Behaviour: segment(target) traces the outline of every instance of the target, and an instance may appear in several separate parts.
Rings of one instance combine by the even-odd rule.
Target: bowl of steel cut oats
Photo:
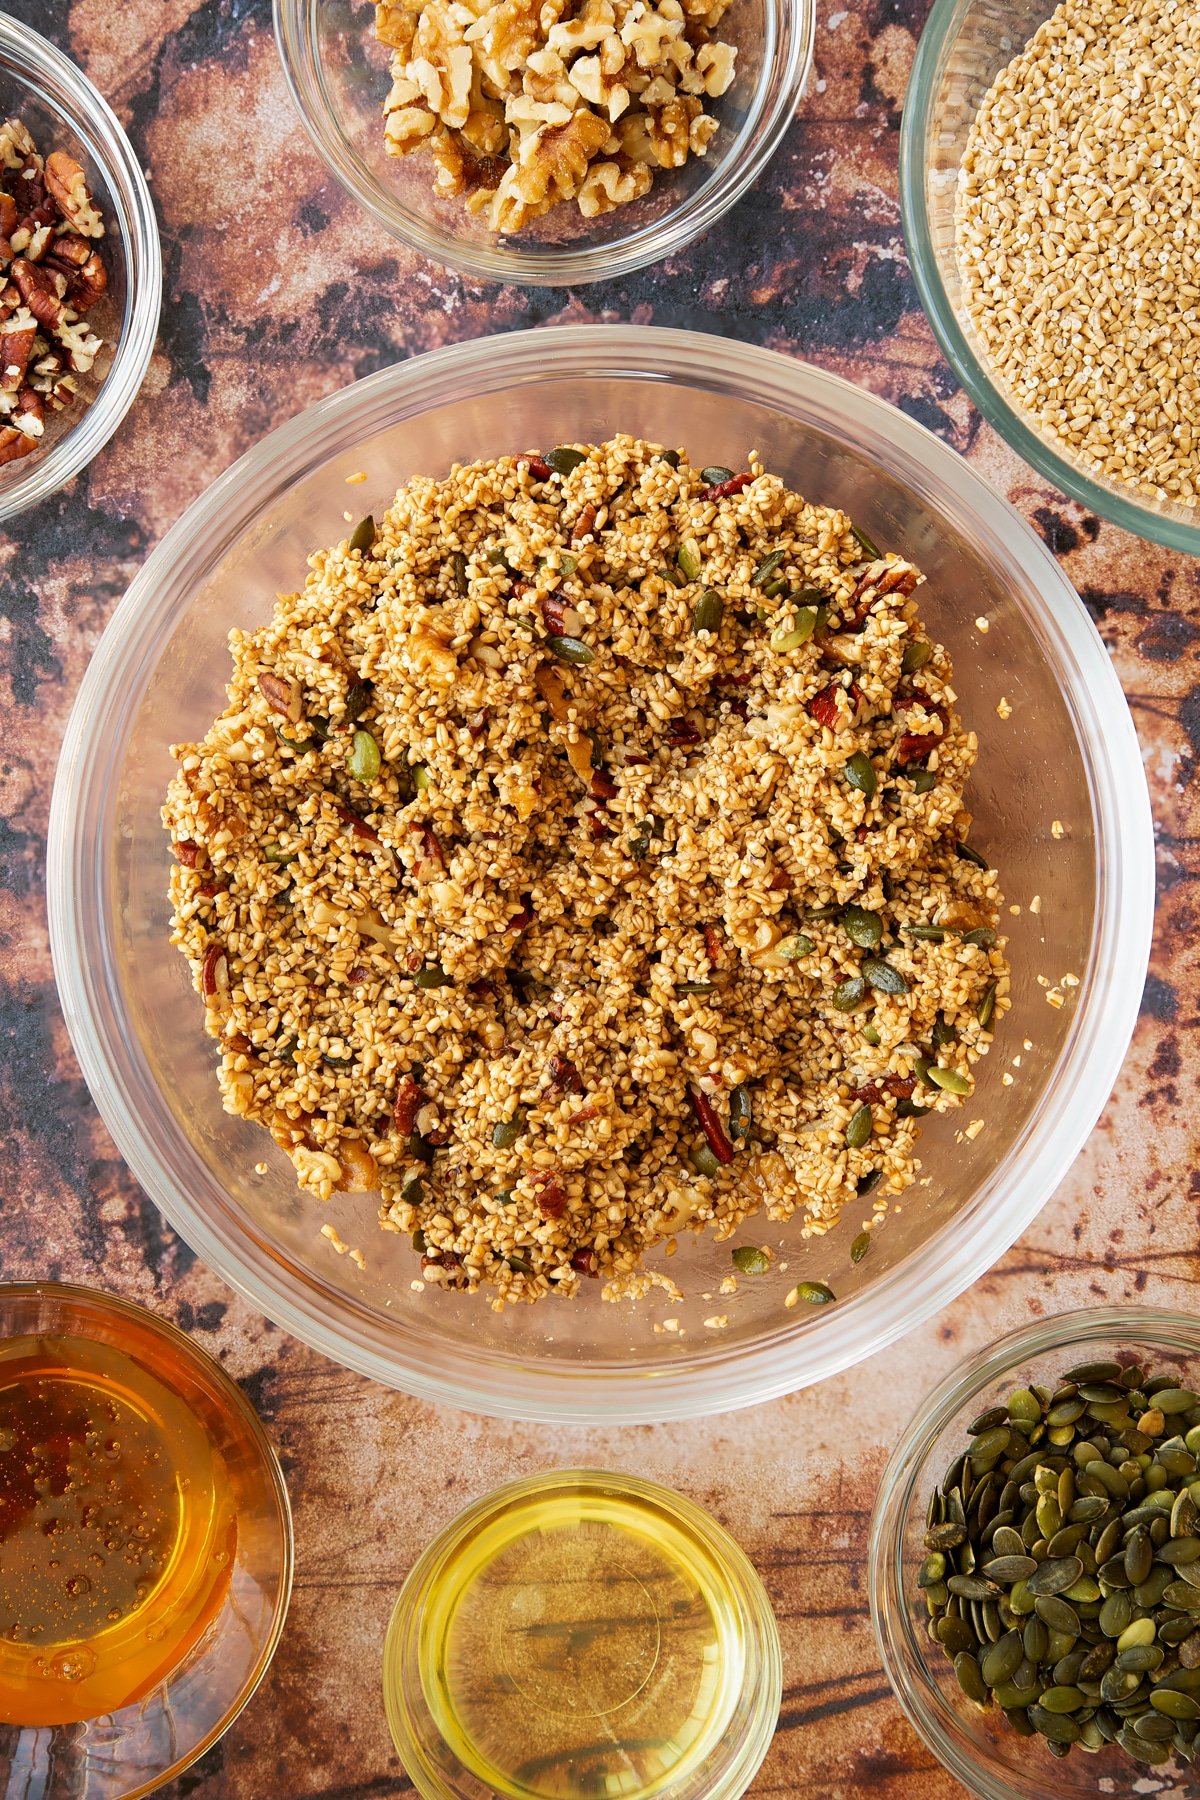
[[[937,0],[921,38],[904,106],[899,177],[905,237],[921,301],[951,367],[981,412],[1029,464],[1084,507],[1142,536],[1200,556],[1200,378],[1197,373],[1196,297],[1200,280],[1200,157],[1194,120],[1200,71],[1200,12],[1169,0]]]
[[[509,0],[463,8],[446,0],[275,0],[275,33],[293,99],[311,137],[340,183],[391,233],[439,263],[485,279],[560,286],[619,276],[678,251],[711,226],[751,187],[789,126],[812,62],[815,14],[812,0],[560,0],[535,5]]]
[[[992,1262],[1039,1209],[1096,1119],[1127,1041],[1145,969],[1151,902],[1148,809],[1132,732],[1104,651],[1078,600],[1032,532],[951,452],[877,399],[775,354],[684,333],[598,327],[513,335],[418,358],[323,401],[244,458],[185,516],[133,585],[89,669],[66,739],[50,830],[49,911],[66,1020],[104,1119],[143,1184],[196,1250],[280,1322],[344,1362],[431,1398],[532,1417],[655,1418],[751,1402],[844,1368],[930,1314]]]

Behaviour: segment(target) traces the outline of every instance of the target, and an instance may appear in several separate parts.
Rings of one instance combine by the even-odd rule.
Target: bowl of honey
[[[117,1297],[57,1283],[0,1285],[0,1797],[35,1795],[46,1800],[135,1800],[184,1770],[218,1739],[249,1700],[271,1660],[286,1614],[292,1575],[292,1528],[287,1493],[275,1453],[246,1398],[224,1372],[171,1324]]]

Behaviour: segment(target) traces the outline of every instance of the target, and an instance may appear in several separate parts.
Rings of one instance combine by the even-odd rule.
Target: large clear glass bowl
[[[127,137],[107,102],[68,57],[20,21],[0,13],[0,119],[16,115],[25,123],[43,156],[60,149],[69,152],[83,167],[107,228],[100,246],[108,274],[108,291],[87,318],[108,346],[90,376],[81,379],[81,394],[70,407],[49,415],[41,446],[27,457],[0,467],[0,521],[16,516],[66,484],[90,462],[115,432],[139,391],[154,348],[161,302],[162,270],[158,228],[146,180]]]
[[[926,1606],[915,1580],[926,1551],[923,1542],[929,1496],[968,1442],[967,1425],[979,1414],[1029,1384],[1056,1386],[1062,1371],[1086,1360],[1136,1361],[1152,1373],[1170,1372],[1184,1388],[1200,1389],[1200,1322],[1196,1317],[1148,1308],[1114,1306],[1073,1312],[1027,1325],[994,1343],[951,1374],[920,1407],[892,1453],[877,1492],[868,1557],[868,1581],[873,1623],[884,1669],[907,1716],[937,1759],[972,1793],[986,1800],[1092,1800],[1099,1794],[1117,1800],[1153,1795],[1156,1800],[1182,1800],[1196,1793],[1196,1772],[1179,1761],[1163,1766],[1141,1766],[1115,1747],[1093,1755],[1074,1748],[1064,1760],[1053,1757],[1039,1737],[1020,1738],[996,1706],[983,1710],[968,1701],[957,1684],[952,1661],[928,1639]]]
[[[88,669],[68,728],[54,796],[48,856],[50,929],[65,1018],[98,1107],[140,1182],[199,1254],[270,1316],[337,1360],[430,1399],[528,1418],[623,1422],[693,1415],[767,1399],[843,1369],[920,1323],[983,1272],[1032,1219],[1066,1171],[1106,1101],[1134,1022],[1146,965],[1154,890],[1149,808],[1136,735],[1108,657],[1078,598],[1035,534],[959,457],[887,404],[801,362],[725,339],[648,328],[590,326],[515,334],[440,350],[388,369],[323,401],[272,434],[212,485],[156,549],[117,610]],[[276,593],[301,585],[308,553],[345,535],[347,518],[382,510],[399,482],[463,459],[607,436],[620,429],[689,448],[700,461],[742,467],[749,447],[808,497],[845,507],[878,543],[904,550],[929,574],[920,598],[931,629],[952,648],[962,712],[980,735],[973,838],[997,865],[1020,916],[1010,920],[1014,999],[969,1111],[929,1122],[920,1141],[924,1177],[855,1266],[847,1251],[862,1222],[853,1214],[825,1239],[805,1240],[800,1226],[748,1222],[735,1239],[776,1245],[773,1269],[722,1295],[731,1245],[683,1234],[675,1257],[653,1261],[686,1291],[686,1302],[601,1303],[596,1283],[578,1298],[492,1312],[484,1297],[410,1289],[418,1266],[407,1239],[378,1231],[374,1196],[342,1196],[331,1211],[297,1194],[290,1165],[262,1131],[223,1113],[189,970],[167,940],[169,854],[158,813],[172,768],[168,743],[200,735],[224,703],[228,630],[265,621]],[[802,1277],[829,1281],[837,1306],[784,1308],[788,1288]],[[319,1234],[326,1219],[366,1258],[362,1269]],[[1057,1011],[1038,982],[1077,976]],[[1012,1086],[1001,1081],[1014,1052],[1022,1053]],[[976,1136],[962,1136],[969,1115],[986,1121]]]
[[[584,219],[574,202],[560,205],[516,236],[499,237],[466,211],[460,198],[438,198],[433,189],[434,164],[424,149],[399,160],[385,154],[383,105],[390,87],[389,50],[374,37],[373,9],[354,0],[273,0],[276,38],[291,94],[308,133],[340,184],[390,233],[440,264],[479,278],[530,285],[571,285],[615,279],[679,251],[714,224],[758,178],[788,128],[812,63],[815,22],[815,0],[733,0],[717,35],[738,49],[736,79],[712,109],[721,124],[705,154],[672,171],[658,171],[648,196],[593,220]]]
[[[1110,481],[1042,429],[1026,410],[1020,409],[994,372],[970,324],[963,299],[954,246],[954,214],[958,172],[972,122],[995,76],[1020,50],[1055,9],[1058,0],[936,0],[920,40],[904,104],[900,153],[900,192],[904,234],[919,297],[942,350],[957,377],[984,417],[1033,468],[1091,511],[1145,538],[1200,556],[1200,508],[1155,500],[1124,483]]]

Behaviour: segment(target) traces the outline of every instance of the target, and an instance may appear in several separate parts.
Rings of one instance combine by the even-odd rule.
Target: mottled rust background
[[[672,262],[626,283],[531,293],[468,284],[394,247],[328,181],[288,104],[263,0],[9,0],[9,8],[65,45],[114,104],[151,176],[163,232],[166,278],[161,338],[145,392],[113,444],[74,487],[19,523],[0,548],[0,1033],[0,1123],[7,1159],[0,1271],[6,1277],[60,1276],[114,1288],[174,1316],[239,1377],[268,1423],[286,1463],[297,1520],[297,1582],[284,1644],[259,1695],[226,1740],[169,1791],[174,1800],[354,1800],[411,1794],[387,1738],[376,1676],[386,1613],[417,1548],[467,1499],[510,1475],[575,1460],[629,1467],[679,1485],[734,1527],[766,1580],[782,1626],[786,1668],[782,1724],[753,1796],[946,1800],[962,1791],[933,1764],[903,1719],[878,1668],[866,1612],[863,1561],[872,1492],[897,1420],[961,1355],[1035,1313],[1100,1299],[1191,1305],[1196,1294],[1198,958],[1196,802],[1200,748],[1200,567],[1103,526],[1042,484],[984,428],[952,380],[916,305],[900,231],[895,178],[899,109],[923,12],[920,0],[871,0],[856,11],[821,9],[816,69],[799,118],[767,176],[709,238]],[[1073,1175],[1030,1232],[979,1286],[911,1340],[818,1391],[702,1426],[552,1433],[432,1410],[338,1370],[267,1325],[194,1261],[126,1173],[94,1112],[75,1065],[56,1002],[45,928],[43,852],[53,768],[68,706],[110,609],[148,550],[194,496],[267,429],[351,379],[432,345],[522,325],[598,318],[693,324],[793,351],[866,385],[940,433],[1006,492],[1061,559],[1109,646],[1136,715],[1158,826],[1159,920],[1141,1021],[1118,1091]]]

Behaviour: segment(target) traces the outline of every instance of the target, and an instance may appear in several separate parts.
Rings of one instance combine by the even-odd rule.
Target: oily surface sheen
[[[296,1517],[298,1577],[283,1644],[257,1696],[230,1734],[166,1799],[251,1800],[271,1792],[318,1800],[411,1800],[377,1700],[382,1636],[401,1578],[430,1536],[469,1499],[516,1474],[576,1463],[627,1468],[681,1487],[732,1529],[762,1573],[780,1620],[785,1670],[781,1725],[750,1799],[960,1800],[962,1789],[935,1766],[889,1695],[867,1620],[863,1568],[870,1507],[887,1451],[919,1399],[969,1352],[1039,1313],[1120,1300],[1195,1309],[1197,1202],[1192,1150],[1198,1105],[1197,756],[1200,752],[1200,569],[1187,559],[1135,541],[1063,500],[982,427],[942,364],[907,277],[895,194],[899,106],[924,8],[906,0],[825,14],[812,88],[780,154],[736,211],[666,269],[571,294],[466,285],[390,242],[330,183],[287,101],[264,0],[131,0],[117,11],[97,0],[9,0],[8,8],[69,48],[113,103],[152,173],[167,266],[163,331],[146,390],[115,440],[75,487],[9,527],[0,549],[0,718],[5,750],[0,766],[0,1015],[4,1036],[0,1099],[8,1163],[3,1272],[7,1278],[59,1275],[115,1288],[167,1310],[244,1382],[284,1456]],[[989,1275],[922,1332],[815,1391],[705,1424],[554,1432],[435,1410],[340,1370],[270,1327],[188,1254],[126,1171],[91,1106],[61,1026],[45,933],[43,848],[55,756],[68,711],[98,632],[147,551],[194,496],[267,429],[357,376],[417,350],[494,329],[603,316],[702,327],[786,349],[867,385],[943,435],[1041,531],[1098,623],[1135,713],[1157,816],[1160,892],[1157,933],[1140,1023],[1118,1086],[1088,1147],[1045,1212]]]

